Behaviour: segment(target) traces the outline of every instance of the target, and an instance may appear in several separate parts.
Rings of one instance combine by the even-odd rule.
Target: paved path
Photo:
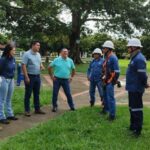
[[[64,94],[62,89],[61,89],[59,94],[58,101],[58,112],[56,113],[52,113],[50,109],[50,106],[46,106],[42,108],[46,113],[46,115],[40,115],[32,114],[32,116],[31,117],[27,117],[20,115],[18,121],[14,121],[12,122],[8,125],[3,125],[3,129],[4,130],[0,131],[0,139],[3,139],[9,136],[11,136],[15,135],[15,134],[25,130],[26,129],[31,128],[38,124],[39,123],[46,121],[55,117],[63,113],[69,109],[67,103],[66,98]],[[86,75],[84,74],[78,73],[75,77],[71,83],[72,94],[76,108],[80,108],[84,106],[88,106],[89,104],[89,96],[88,91],[89,87],[89,83],[86,78]],[[124,77],[123,79],[122,77],[121,80],[123,87],[121,88],[115,88],[115,95],[117,100],[117,104],[121,104],[121,105],[125,104],[126,106],[127,102],[127,94],[124,89],[125,81]],[[46,82],[46,86],[51,86],[52,88],[52,82],[47,74],[43,76],[44,82],[44,86]],[[144,96],[144,103],[147,104],[145,105],[150,104],[149,96],[150,98],[150,91],[148,90],[147,90]],[[97,98],[96,104],[100,106],[100,102],[98,92],[96,92],[96,100]]]

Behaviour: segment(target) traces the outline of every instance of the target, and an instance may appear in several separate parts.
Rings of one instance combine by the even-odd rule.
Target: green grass
[[[75,112],[68,112],[56,118],[45,123],[43,123],[31,129],[29,129],[15,136],[0,142],[0,150],[146,150],[150,148],[150,141],[149,143],[150,135],[150,118],[149,120],[150,109],[145,107],[144,113],[145,117],[144,122],[144,126],[142,136],[138,138],[133,137],[127,129],[129,125],[129,115],[127,107],[118,107],[117,119],[113,122],[108,122],[105,116],[100,116],[98,107],[93,108],[84,108]]]
[[[125,60],[121,59],[119,61],[120,71],[121,69],[121,75],[125,75],[126,74],[126,70],[128,66],[130,60],[126,60],[125,58]],[[76,71],[79,72],[86,73],[88,68],[89,64],[79,64],[81,65],[76,65]],[[150,72],[150,61],[147,61],[147,71]]]
[[[24,112],[24,87],[15,87],[14,94],[13,93],[12,103],[15,115],[16,114],[20,114]],[[41,106],[48,104],[50,104],[51,98],[52,93],[51,95],[51,90],[50,88],[42,87],[41,89],[40,96],[40,100]],[[31,97],[30,102],[32,110],[33,108],[33,97]]]

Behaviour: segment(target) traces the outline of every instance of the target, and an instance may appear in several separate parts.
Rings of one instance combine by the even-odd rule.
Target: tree
[[[79,45],[80,37],[83,32],[85,33],[85,26],[84,26],[86,22],[91,20],[96,21],[97,28],[101,31],[105,31],[114,32],[118,33],[131,35],[134,31],[136,29],[140,30],[144,29],[149,30],[150,25],[149,24],[150,16],[149,10],[150,4],[145,0],[94,0],[33,0],[17,0],[14,2],[18,5],[14,6],[11,5],[10,0],[0,2],[0,15],[3,19],[3,22],[0,22],[0,27],[3,27],[12,32],[13,36],[17,36],[18,37],[23,36],[33,38],[34,33],[38,32],[43,33],[47,36],[54,34],[59,36],[59,33],[69,34],[69,45],[71,52],[72,57],[76,63],[81,63],[79,52],[80,52]],[[59,15],[63,9],[69,9],[71,13],[72,17],[72,21],[68,24],[64,23],[58,17],[58,13]]]
[[[124,1],[116,0],[79,0],[81,1],[73,0],[72,1],[66,0],[57,0],[66,6],[70,11],[72,15],[71,29],[70,36],[70,47],[74,61],[79,64],[81,61],[79,57],[79,50],[77,40],[80,39],[80,35],[83,30],[82,26],[86,23],[85,22],[92,20],[97,22],[97,27],[100,27],[101,31],[113,31],[120,32],[123,34],[127,34],[131,35],[134,31],[135,28],[140,30],[142,29],[146,29],[149,23],[149,17],[147,12],[148,12],[150,4],[148,2],[146,5],[147,0],[122,0]]]

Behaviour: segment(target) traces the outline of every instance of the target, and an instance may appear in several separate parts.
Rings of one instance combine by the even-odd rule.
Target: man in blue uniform
[[[93,56],[94,58],[92,62],[90,63],[87,73],[87,78],[90,82],[90,87],[89,91],[90,97],[90,103],[91,107],[94,106],[95,100],[95,92],[96,86],[97,86],[100,97],[102,102],[103,102],[103,95],[102,80],[102,71],[103,63],[104,59],[102,57],[102,53],[101,49],[97,48],[93,51]]]
[[[131,57],[131,59],[127,70],[126,77],[126,89],[128,92],[129,102],[130,120],[130,130],[133,131],[134,135],[139,136],[141,133],[143,121],[143,105],[142,98],[144,91],[144,89],[149,87],[149,85],[147,83],[146,64],[146,59],[141,52],[142,45],[141,44],[140,40],[136,38],[131,38],[133,39],[130,39],[127,46],[128,48],[128,52],[130,53]]]
[[[104,107],[101,113],[103,114],[107,114],[105,113],[109,112],[109,117],[107,118],[111,121],[115,119],[116,113],[116,101],[114,97],[114,85],[116,84],[119,77],[120,72],[118,62],[118,58],[113,53],[114,45],[112,41],[105,41],[103,45],[103,51],[105,58],[105,60],[103,64],[103,83],[105,88],[104,89]]]

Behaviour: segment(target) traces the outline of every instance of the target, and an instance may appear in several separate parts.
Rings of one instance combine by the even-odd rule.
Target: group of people
[[[90,97],[90,107],[94,106],[95,102],[95,90],[97,86],[103,108],[100,114],[108,114],[108,119],[111,121],[115,120],[116,116],[116,101],[114,95],[114,88],[115,84],[118,84],[118,80],[120,73],[119,65],[117,56],[113,53],[114,49],[114,45],[112,41],[105,41],[102,46],[102,50],[98,48],[95,49],[92,54],[93,58],[91,62],[87,71],[87,78],[90,83],[89,91]],[[127,70],[126,77],[126,90],[128,91],[129,99],[130,123],[129,129],[133,132],[134,135],[139,136],[141,133],[143,121],[143,105],[142,98],[144,91],[144,89],[149,87],[147,82],[146,65],[146,60],[141,51],[142,46],[140,40],[136,38],[128,40],[127,49],[131,56],[131,59]],[[41,84],[40,71],[46,68],[42,65],[41,56],[39,52],[40,48],[40,41],[33,41],[31,44],[31,48],[26,52],[24,54],[22,60],[22,69],[24,76],[25,89],[24,104],[25,116],[29,117],[31,116],[30,109],[30,98],[33,91],[33,95],[35,114],[45,114],[45,112],[40,109],[40,88]],[[17,120],[18,118],[14,116],[11,101],[12,96],[14,88],[14,79],[16,62],[14,57],[15,53],[15,45],[8,44],[5,48],[2,56],[0,60],[0,123],[5,124],[9,124],[9,120]],[[60,52],[60,56],[56,58],[49,64],[48,69],[49,75],[53,82],[52,107],[52,112],[57,112],[58,108],[57,100],[60,87],[62,87],[64,91],[67,98],[67,101],[71,111],[75,111],[75,107],[71,93],[70,84],[75,74],[75,67],[74,63],[72,59],[68,57],[69,52],[67,48],[63,48]]]
[[[95,90],[97,86],[99,94],[103,105],[103,108],[101,114],[105,114],[104,115],[108,113],[108,120],[113,121],[116,117],[116,101],[114,95],[114,86],[116,83],[119,87],[121,86],[119,81],[118,80],[120,72],[117,56],[113,53],[114,47],[114,45],[112,41],[106,41],[102,46],[102,50],[98,48],[96,48],[93,52],[93,60],[90,64],[87,73],[87,77],[90,82],[90,86],[89,90],[90,96],[90,105],[93,106],[95,102]],[[141,42],[138,38],[133,38],[128,41],[127,48],[130,55],[130,62],[127,69],[126,74],[126,89],[128,92],[129,105],[130,119],[130,123],[129,130],[133,132],[133,135],[138,136],[141,134],[143,122],[143,103],[142,98],[145,88],[149,87],[148,81],[148,77],[146,71],[146,59],[141,52],[142,47]]]

